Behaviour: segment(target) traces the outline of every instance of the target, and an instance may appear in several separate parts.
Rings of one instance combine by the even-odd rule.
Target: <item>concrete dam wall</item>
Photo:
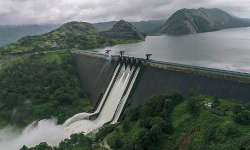
[[[80,78],[82,88],[87,95],[94,102],[92,103],[97,104],[99,100],[100,100],[108,85],[112,77],[114,71],[116,67],[117,63],[113,61],[109,58],[105,56],[101,55],[96,55],[89,53],[83,53],[73,52],[72,55],[73,59],[78,71]]]
[[[136,106],[143,104],[153,96],[174,92],[178,92],[184,95],[187,95],[193,92],[206,95],[215,96],[228,99],[237,100],[244,102],[250,102],[250,78],[249,74],[238,73],[234,72],[211,69],[174,64],[141,60],[144,61],[142,69],[130,95],[128,101],[129,105]],[[117,63],[117,55],[110,58],[104,55],[86,52],[73,52],[73,56],[79,72],[83,88],[92,100],[97,103],[101,96],[104,92],[111,78]]]
[[[205,72],[201,72],[193,70],[181,70],[170,68],[160,68],[153,66],[148,65],[144,67],[143,72],[140,77],[140,79],[135,86],[133,93],[130,98],[130,102],[133,106],[137,106],[146,102],[151,97],[163,94],[178,92],[184,95],[188,95],[194,93],[212,96],[216,96],[220,98],[232,99],[233,100],[238,100],[242,102],[250,102],[250,92],[249,94],[250,86],[249,79],[241,78],[238,79],[236,76],[230,77],[232,76],[226,76],[219,74]]]

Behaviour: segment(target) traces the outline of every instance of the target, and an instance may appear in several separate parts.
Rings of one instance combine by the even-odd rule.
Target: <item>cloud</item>
[[[62,23],[74,20],[91,22],[95,22],[115,20],[124,19],[132,21],[139,20],[160,19],[164,19],[168,17],[177,10],[183,8],[187,8],[210,7],[208,8],[216,7],[221,8],[229,12],[238,16],[245,17],[250,17],[250,0],[181,0],[6,0],[0,0],[0,24],[41,24]]]

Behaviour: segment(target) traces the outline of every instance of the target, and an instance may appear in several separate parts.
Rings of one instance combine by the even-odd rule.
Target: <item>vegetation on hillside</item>
[[[100,34],[93,25],[85,22],[69,22],[54,30],[48,33],[42,35],[32,36],[27,36],[22,38],[16,42],[5,46],[0,48],[0,55],[10,54],[17,53],[31,53],[43,51],[56,51],[76,49],[85,50],[115,45],[119,44],[123,44],[137,42],[145,38],[141,34],[136,31],[134,31],[134,27],[131,25],[128,32],[124,32],[124,30],[119,31],[115,34],[116,36],[111,38],[103,34]],[[124,26],[118,24],[116,27],[120,29],[124,29]],[[124,38],[119,37],[127,37],[128,34],[130,39]]]
[[[82,50],[96,48],[102,46],[104,46],[107,42],[104,38],[100,36],[96,30],[91,24],[82,22],[71,22],[63,25],[59,28],[55,30],[45,34],[37,36],[30,36],[24,37],[17,41],[16,43],[10,44],[0,49],[0,52],[4,54],[6,53],[25,52],[30,52],[54,50],[74,49],[84,49]]]
[[[136,149],[140,150],[143,149],[153,150],[172,149],[177,149],[181,150],[185,149],[196,150],[217,150],[246,150],[250,148],[250,124],[249,120],[250,114],[249,115],[250,108],[239,104],[235,102],[221,100],[215,97],[197,96],[192,96],[186,97],[182,102],[180,95],[179,98],[172,98],[156,97],[152,99],[143,107],[139,109],[132,110],[131,114],[138,114],[136,115],[129,115],[117,129],[107,136],[107,140],[110,146],[115,150]],[[164,101],[170,103],[172,99],[174,102],[165,110],[163,109],[166,104]],[[131,120],[134,116],[139,116],[135,121]],[[163,114],[170,114],[161,118]],[[161,126],[164,122],[165,119],[165,125]],[[165,132],[164,127],[168,128]],[[153,117],[158,117],[157,119]]]
[[[145,39],[145,36],[141,33],[130,23],[123,20],[118,21],[120,22],[115,23],[113,27],[109,30],[107,31],[101,32],[101,35],[109,39],[125,41],[132,41],[136,40],[137,41],[141,41]]]
[[[101,145],[97,144],[89,137],[87,137],[82,134],[73,134],[75,135],[71,135],[70,139],[66,139],[60,143],[58,147],[52,147],[50,146],[46,143],[42,143],[32,148],[29,148],[25,146],[24,146],[19,150],[107,150],[107,149],[102,147]]]
[[[89,137],[79,134],[79,138],[90,138],[89,140],[93,144],[85,144],[90,146],[86,149],[90,149],[97,145],[104,147],[110,146],[109,147],[114,150],[164,150],[162,149],[177,150],[250,150],[250,113],[250,107],[247,105],[242,105],[236,102],[219,99],[215,97],[201,96],[194,96],[183,97],[177,94],[166,96],[160,96],[154,97],[141,107],[130,109],[121,123],[117,125],[108,125],[103,128],[96,134],[94,139],[92,136]],[[80,149],[77,144],[69,144],[66,150],[76,150],[74,149],[85,150],[85,147]],[[31,149],[33,150],[44,150],[41,145]],[[49,148],[52,150],[64,150],[62,146],[58,148]],[[68,141],[68,143],[76,141],[74,138]],[[61,145],[65,145],[65,141],[60,144]]]
[[[249,27],[250,25],[250,21],[246,19],[238,18],[222,10],[215,8],[208,9],[204,8],[200,8],[198,9],[183,9],[179,10],[173,14],[159,30],[160,33],[174,35],[179,35],[190,34],[208,32],[215,31],[223,29],[231,28],[244,27]]]
[[[156,149],[160,149],[159,145],[161,145],[163,141],[167,140],[173,133],[173,126],[171,122],[171,115],[176,105],[177,105],[183,101],[183,97],[177,94],[169,96],[158,96],[151,99],[148,103],[141,107],[137,108],[131,110],[128,115],[119,127],[115,129],[112,133],[107,136],[107,141],[112,149],[123,150],[127,149],[144,150],[148,149],[149,150]]]
[[[48,53],[46,54],[42,54],[20,57],[9,64],[5,64],[3,68],[0,71],[0,127],[7,125],[13,125],[23,127],[32,122],[38,120],[54,117],[58,118],[59,123],[63,123],[68,118],[77,113],[84,111],[89,111],[92,107],[89,99],[85,95],[80,86],[77,72],[74,67],[70,53]]]
[[[174,149],[183,149],[200,150],[204,149],[213,150],[246,150],[250,148],[250,124],[245,125],[239,122],[234,119],[240,114],[236,114],[234,111],[236,107],[240,106],[240,111],[249,111],[250,109],[245,107],[247,105],[240,105],[239,103],[226,100],[222,100],[215,97],[197,96],[190,96],[185,102],[181,104],[176,107],[172,117],[173,119],[173,125],[175,129],[175,133],[173,134],[172,139],[170,143],[174,143]],[[249,116],[244,118],[245,122],[250,116],[250,114]]]
[[[145,21],[135,22],[130,22],[132,25],[136,27],[139,32],[143,33],[148,35],[149,34],[155,33],[165,22],[165,20],[149,20]],[[110,30],[113,26],[113,25],[117,23],[119,21],[111,21],[109,22],[102,22],[93,24],[96,28],[97,30],[101,32]]]
[[[125,119],[112,133],[107,135],[106,139],[111,148],[117,150],[133,149],[144,150],[151,150],[174,149],[183,150],[187,149],[194,150],[207,150],[248,150],[250,147],[250,107],[246,105],[242,105],[238,103],[219,99],[215,97],[199,96],[191,96],[183,98],[179,95],[174,95],[170,96],[161,96],[152,98],[147,104],[142,107],[131,110]]]

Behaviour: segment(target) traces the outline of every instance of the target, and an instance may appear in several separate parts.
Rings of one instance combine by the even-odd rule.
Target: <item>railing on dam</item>
[[[248,73],[233,71],[220,69],[212,68],[205,67],[195,66],[188,65],[175,63],[167,62],[153,60],[149,60],[151,61],[148,61],[148,64],[155,67],[164,68],[162,69],[172,67],[178,69],[188,69],[196,71],[202,71],[218,74],[229,76],[234,76],[239,77],[250,78],[250,74]]]
[[[151,60],[147,60],[143,58],[137,58],[137,60],[139,60],[143,62],[146,62],[146,64],[156,67],[159,67],[164,69],[165,66],[165,68],[170,67],[174,67],[182,69],[190,69],[198,71],[206,71],[214,73],[219,73],[221,74],[242,77],[249,77],[250,79],[250,73],[241,72],[226,70],[213,68],[205,67],[196,66],[183,64],[177,63],[168,62],[164,61]],[[108,55],[96,52],[90,51],[75,50],[71,52],[82,54],[86,54],[91,55],[97,57],[101,57],[106,58],[107,56]],[[113,60],[118,60],[120,56],[118,55],[112,55]],[[132,58],[134,57],[131,57],[124,55],[124,57]]]

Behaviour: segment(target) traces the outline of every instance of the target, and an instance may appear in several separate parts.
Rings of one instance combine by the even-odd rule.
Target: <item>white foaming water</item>
[[[128,90],[121,100],[120,101],[115,114],[114,113],[114,117],[111,123],[112,124],[114,124],[118,122],[119,118],[122,113],[124,107],[131,91],[138,75],[140,71],[140,68],[136,68],[138,69],[135,71],[134,77],[131,81],[130,85],[128,85]]]
[[[49,119],[51,120],[42,120],[36,123],[32,123],[21,132],[15,131],[15,128],[11,127],[7,127],[4,129],[0,130],[0,150],[18,150],[24,145],[29,146],[27,147],[32,147],[41,143],[42,142],[47,142],[49,145],[56,146],[58,145],[60,141],[64,140],[66,137],[64,127],[55,123],[58,122],[54,119]]]
[[[81,120],[74,122],[67,127],[66,126],[67,133],[71,134],[74,133],[79,133],[81,132],[88,133],[92,131],[96,130],[101,127],[106,123],[111,122],[115,114],[117,108],[123,96],[127,86],[135,68],[136,67],[132,67],[130,70],[130,67],[127,67],[126,69],[125,65],[123,65],[111,90],[104,105],[100,112],[100,113],[96,119],[92,120],[84,119],[86,120]]]
[[[65,121],[64,126],[67,127],[71,124],[77,121],[81,120],[85,120],[89,118],[91,116],[96,115],[94,114],[99,114],[103,105],[104,105],[106,97],[107,97],[108,93],[112,86],[112,84],[114,81],[116,77],[117,72],[118,73],[120,67],[120,63],[116,68],[114,72],[113,76],[104,94],[96,110],[92,113],[87,113],[85,112],[77,114],[70,118]]]

